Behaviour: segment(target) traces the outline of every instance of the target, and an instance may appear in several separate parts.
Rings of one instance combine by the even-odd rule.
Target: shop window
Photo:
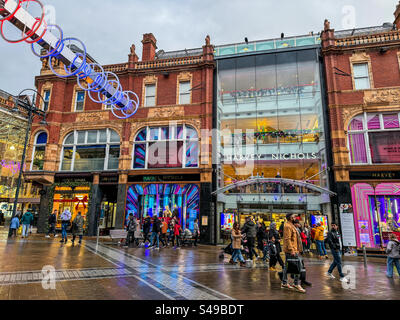
[[[76,94],[75,106],[75,110],[73,111],[83,111],[84,109],[85,92],[83,91],[77,91]]]
[[[104,129],[102,130],[74,131],[65,138],[62,157],[61,166],[61,171],[91,171],[96,170],[100,171],[105,170],[117,170],[119,166],[120,146],[120,139],[118,134],[114,131],[110,129]]]
[[[357,64],[353,64],[354,80],[355,90],[359,90],[370,89],[370,83],[369,72],[368,63],[359,63]]]
[[[191,85],[190,81],[182,81],[180,82],[179,83],[179,104],[190,104],[191,102]]]
[[[45,90],[43,96],[43,103],[42,110],[46,112],[47,111],[49,110],[49,106],[50,100],[51,91],[49,90]]]
[[[33,149],[33,155],[31,167],[31,170],[36,171],[42,171],[44,166],[44,160],[48,136],[46,132],[41,132],[36,135],[36,136]]]
[[[400,142],[399,114],[395,113],[389,114],[369,114],[365,113],[356,117],[350,122],[348,136],[348,141],[350,153],[350,160],[352,164],[391,164],[400,163]]]
[[[174,127],[148,127],[141,130],[136,136],[134,145],[133,164],[133,169],[166,168],[187,168],[198,167],[199,150],[198,141],[198,136],[197,132],[194,128],[187,126],[178,126]]]
[[[144,106],[147,107],[155,106],[156,104],[156,84],[146,84],[145,87],[145,101]]]

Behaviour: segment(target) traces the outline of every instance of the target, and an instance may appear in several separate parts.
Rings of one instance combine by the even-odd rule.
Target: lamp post
[[[46,111],[41,110],[37,107],[36,102],[36,97],[39,97],[42,101],[43,99],[37,91],[32,89],[25,89],[16,97],[15,101],[15,105],[11,112],[15,113],[19,113],[21,109],[28,113],[27,114],[28,124],[26,128],[24,145],[22,157],[21,162],[21,166],[18,176],[13,209],[12,218],[15,218],[16,212],[22,179],[22,172],[24,167],[26,155],[26,151],[29,139],[30,130],[35,116],[42,118],[40,125],[47,125],[46,118]],[[23,95],[25,91],[32,91],[33,95],[32,102],[27,95]]]

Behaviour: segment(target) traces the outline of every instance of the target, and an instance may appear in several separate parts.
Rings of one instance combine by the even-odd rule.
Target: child
[[[276,267],[275,269],[276,264],[278,261],[277,255],[278,255],[277,249],[275,243],[275,238],[273,235],[270,239],[268,246],[269,252],[269,261],[270,271],[276,271]]]
[[[268,243],[266,239],[263,239],[262,243],[263,245],[263,259],[262,257],[263,262],[266,262],[267,258],[268,260],[270,259],[269,256],[269,248]]]
[[[19,228],[20,224],[19,219],[16,215],[14,218],[12,218],[10,226],[9,237],[10,238],[14,235],[15,238],[16,236],[16,230]]]

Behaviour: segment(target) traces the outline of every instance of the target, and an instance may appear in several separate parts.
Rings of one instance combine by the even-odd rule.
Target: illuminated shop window
[[[353,118],[350,123],[348,130],[348,144],[350,152],[350,160],[352,164],[391,164],[400,163],[400,122],[398,113],[389,113],[385,114],[379,113],[364,113]]]
[[[198,167],[199,150],[197,130],[189,126],[178,126],[173,127],[147,127],[142,129],[136,136],[134,144],[133,167],[135,169],[166,168],[191,168]]]
[[[100,130],[76,131],[69,134],[64,141],[60,171],[72,171],[117,170],[119,165],[120,145],[120,137],[114,130],[108,129],[104,129]]]
[[[36,136],[34,145],[33,150],[33,155],[31,167],[31,170],[36,171],[41,171],[43,170],[46,147],[48,136],[46,132],[39,132]]]

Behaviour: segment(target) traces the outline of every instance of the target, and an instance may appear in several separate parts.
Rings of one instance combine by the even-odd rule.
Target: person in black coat
[[[246,246],[248,247],[249,253],[249,259],[253,261],[253,255],[258,256],[254,249],[254,245],[257,232],[255,223],[250,219],[252,218],[248,216],[247,218],[246,216],[246,222],[241,230],[242,234],[246,234],[246,240],[247,238]]]
[[[151,225],[151,221],[149,216],[147,216],[144,221],[143,228],[143,232],[144,240],[143,242],[145,245],[146,241],[149,241],[150,244],[150,240],[149,236]]]
[[[276,223],[274,222],[272,222],[270,226],[269,235],[269,239],[275,238],[274,239],[274,243],[276,248],[276,252],[277,252],[276,258],[278,262],[281,266],[282,268],[284,267],[284,263],[282,259],[280,254],[282,251],[280,241],[281,238],[279,233],[276,228]]]
[[[256,233],[257,239],[257,249],[263,252],[264,248],[264,246],[263,239],[264,241],[267,237],[266,232],[266,228],[264,224],[259,222],[258,224],[257,222],[257,235]]]

